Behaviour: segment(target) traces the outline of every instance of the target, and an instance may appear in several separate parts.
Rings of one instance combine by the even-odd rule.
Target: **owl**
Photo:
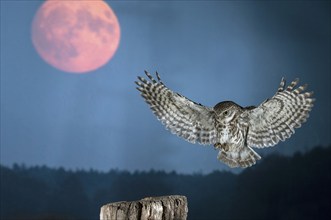
[[[177,135],[192,143],[198,143],[204,145],[213,145],[219,152],[217,158],[232,168],[237,167],[245,168],[254,165],[261,157],[251,148],[259,148],[270,147],[288,138],[295,133],[295,128],[298,128],[306,121],[313,106],[314,99],[312,98],[313,92],[304,92],[307,85],[298,86],[298,79],[292,82],[286,88],[284,78],[282,78],[276,94],[271,98],[266,100],[257,107],[253,106],[243,107],[232,101],[224,101],[217,104],[213,107],[208,107],[190,100],[182,95],[171,90],[162,82],[157,71],[155,80],[152,75],[145,71],[148,80],[139,76],[135,83],[139,86],[137,88],[155,115],[172,133]]]

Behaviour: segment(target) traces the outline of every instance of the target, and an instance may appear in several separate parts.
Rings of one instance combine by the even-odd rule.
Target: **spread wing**
[[[267,100],[255,108],[248,108],[241,116],[241,121],[248,125],[247,141],[247,145],[251,147],[256,147],[260,148],[274,146],[280,141],[283,141],[295,133],[295,128],[299,128],[306,121],[313,106],[314,99],[312,98],[313,92],[304,92],[307,86],[305,85],[295,88],[298,83],[298,78],[294,81],[285,89],[285,80],[282,78],[280,85],[276,94],[271,99]]]
[[[214,111],[210,108],[194,102],[179,94],[172,91],[165,86],[156,72],[157,80],[155,80],[146,70],[145,73],[149,79],[149,80],[138,76],[139,81],[135,82],[138,86],[137,88],[141,93],[142,96],[153,112],[162,123],[173,133],[193,143],[197,142],[201,144],[214,144],[216,139],[216,130],[214,126]]]

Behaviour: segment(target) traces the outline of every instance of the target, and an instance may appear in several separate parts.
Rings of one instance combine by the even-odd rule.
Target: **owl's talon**
[[[226,152],[229,151],[229,145],[227,144],[223,144],[221,147],[222,150]]]
[[[226,144],[217,143],[215,144],[214,145],[215,149],[221,149],[223,151],[227,152],[229,150],[229,146]]]
[[[214,146],[215,149],[221,148],[222,145],[219,143],[215,143]]]

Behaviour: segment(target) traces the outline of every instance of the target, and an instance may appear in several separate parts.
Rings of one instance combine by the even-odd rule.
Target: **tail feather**
[[[218,155],[218,159],[226,164],[231,168],[240,167],[244,168],[249,167],[255,164],[257,160],[261,159],[261,157],[253,150],[249,147],[245,146],[235,151],[228,151],[220,150]]]

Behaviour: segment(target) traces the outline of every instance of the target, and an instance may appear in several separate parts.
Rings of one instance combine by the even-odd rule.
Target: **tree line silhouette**
[[[1,166],[1,206],[1,219],[99,219],[99,212],[102,205],[112,202],[137,200],[145,197],[177,194],[186,196],[188,200],[188,219],[331,219],[331,146],[327,147],[317,147],[306,153],[297,153],[290,157],[288,156],[274,155],[266,156],[262,162],[237,174],[223,171],[215,171],[207,175],[198,174],[186,175],[152,170],[148,172],[131,172],[112,170],[106,173],[93,170],[86,171],[82,170],[74,171],[69,171],[62,168],[52,169],[45,166],[27,167],[23,165],[15,165],[11,167]]]

